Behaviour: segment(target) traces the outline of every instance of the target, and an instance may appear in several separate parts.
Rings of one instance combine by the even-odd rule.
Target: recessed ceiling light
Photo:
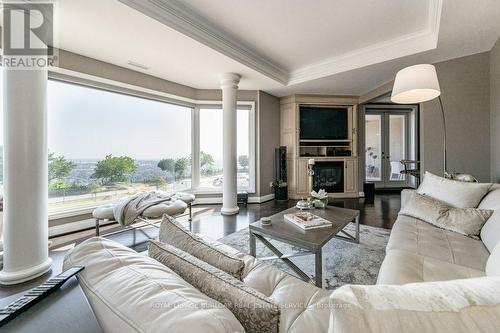
[[[147,66],[139,63],[135,62],[129,60],[127,63],[129,65],[139,68],[143,70],[149,70],[150,67]]]

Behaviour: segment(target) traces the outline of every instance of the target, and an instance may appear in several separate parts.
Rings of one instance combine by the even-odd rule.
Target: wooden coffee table
[[[284,220],[284,214],[295,213],[299,211],[297,208],[290,208],[272,216],[271,219],[272,224],[268,226],[263,226],[260,221],[250,224],[249,228],[250,232],[250,255],[256,257],[256,239],[258,239],[270,250],[276,255],[272,257],[260,258],[258,260],[269,260],[279,258],[304,280],[308,282],[315,282],[316,286],[322,288],[322,248],[328,241],[335,237],[352,242],[359,243],[359,211],[331,206],[329,206],[324,209],[318,209],[310,210],[310,212],[332,222],[332,227],[328,227],[305,231]],[[315,276],[313,280],[289,259],[291,258],[311,254],[315,254]],[[284,254],[268,241],[267,237],[273,239],[304,249],[305,251]],[[355,236],[349,233],[343,229],[351,222],[355,223]]]

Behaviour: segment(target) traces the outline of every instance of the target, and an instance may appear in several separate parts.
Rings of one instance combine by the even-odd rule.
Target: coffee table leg
[[[360,219],[359,215],[358,215],[355,220],[356,229],[355,234],[355,242],[358,243],[359,243],[360,239],[360,235],[359,237],[360,231],[360,226],[359,221],[360,223]]]
[[[254,234],[250,231],[250,255],[254,257],[256,257],[256,238]]]
[[[322,288],[322,251],[320,248],[315,254],[315,282],[317,287]]]

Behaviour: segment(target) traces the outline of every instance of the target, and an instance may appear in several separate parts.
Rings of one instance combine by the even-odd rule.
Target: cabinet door
[[[308,161],[307,159],[298,159],[297,162],[297,178],[296,176],[297,184],[297,193],[300,194],[308,194],[308,177],[307,173]]]
[[[349,160],[345,160],[345,191],[350,193],[357,192],[357,185],[358,179],[357,173],[358,175],[357,168],[357,162],[356,160],[348,159]]]

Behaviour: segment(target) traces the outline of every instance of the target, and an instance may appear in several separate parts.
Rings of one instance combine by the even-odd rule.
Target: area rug
[[[333,290],[345,284],[364,284],[368,285],[375,284],[379,270],[385,255],[385,250],[391,230],[360,225],[360,243],[357,244],[334,238],[323,247],[323,288]],[[249,253],[249,230],[246,228],[218,240],[245,253]],[[290,259],[309,276],[314,277],[314,255],[307,255]],[[284,254],[301,250],[287,244],[274,240],[270,241]],[[257,239],[257,257],[268,257],[274,255]],[[267,262],[295,276],[295,274],[288,266],[279,259],[267,261]],[[354,235],[355,225],[351,223],[345,229]]]

